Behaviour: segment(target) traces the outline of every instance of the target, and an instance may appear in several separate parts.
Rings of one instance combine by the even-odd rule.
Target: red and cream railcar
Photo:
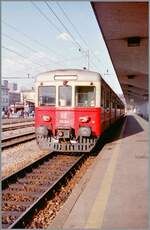
[[[35,117],[36,139],[41,148],[49,148],[53,150],[60,151],[76,152],[78,151],[89,152],[94,146],[97,140],[107,128],[122,116],[124,115],[124,106],[122,102],[101,77],[99,73],[85,70],[71,69],[64,70],[59,70],[51,71],[38,75],[36,82],[36,102]]]

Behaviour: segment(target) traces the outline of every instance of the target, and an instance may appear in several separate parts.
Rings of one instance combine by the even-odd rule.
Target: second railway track
[[[25,226],[31,218],[32,214],[36,211],[54,194],[56,189],[60,187],[64,183],[66,183],[67,179],[87,156],[83,155],[71,155],[63,154],[51,153],[30,165],[6,178],[2,179],[2,228],[25,228]]]
[[[28,127],[33,127],[34,125],[34,121],[27,121],[29,122],[24,122],[18,123],[20,122],[16,123],[6,124],[2,125],[2,132],[4,132],[12,130],[22,129]]]
[[[14,146],[14,145],[22,143],[28,141],[35,139],[35,131],[28,131],[30,132],[20,133],[22,134],[8,136],[6,137],[1,139],[1,147],[2,149]]]

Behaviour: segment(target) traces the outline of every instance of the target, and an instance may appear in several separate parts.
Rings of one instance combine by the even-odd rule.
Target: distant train
[[[123,116],[125,112],[125,108],[123,103],[120,99],[106,83],[102,78],[100,74],[92,71],[73,69],[65,69],[63,70],[56,70],[43,73],[37,76],[36,85],[36,97],[35,120],[36,140],[40,147],[44,149],[50,149],[55,151],[72,152],[90,152],[95,145],[98,139],[107,128]]]

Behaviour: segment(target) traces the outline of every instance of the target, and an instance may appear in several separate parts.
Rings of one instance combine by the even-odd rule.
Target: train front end
[[[49,149],[53,151],[70,152],[89,152],[94,146],[97,139],[100,135],[100,108],[97,106],[99,102],[99,98],[97,94],[100,87],[100,82],[96,79],[100,79],[97,76],[95,80],[92,80],[92,75],[90,75],[89,71],[82,71],[76,72],[64,71],[50,72],[46,73],[39,78],[36,83],[36,100],[35,121],[36,139],[39,146],[43,149]]]

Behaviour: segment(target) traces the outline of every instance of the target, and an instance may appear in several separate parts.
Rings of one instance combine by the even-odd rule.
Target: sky
[[[15,1],[9,2],[2,2],[2,79],[8,79],[9,82],[14,82],[18,83],[19,89],[31,89],[34,85],[36,75],[43,72],[55,69],[70,68],[76,68],[83,69],[83,67],[88,67],[88,52],[89,54],[89,70],[99,72],[104,79],[117,94],[122,94],[122,91],[112,64],[104,41],[92,8],[90,2],[70,1],[51,2],[41,1],[34,2],[28,1]]]

